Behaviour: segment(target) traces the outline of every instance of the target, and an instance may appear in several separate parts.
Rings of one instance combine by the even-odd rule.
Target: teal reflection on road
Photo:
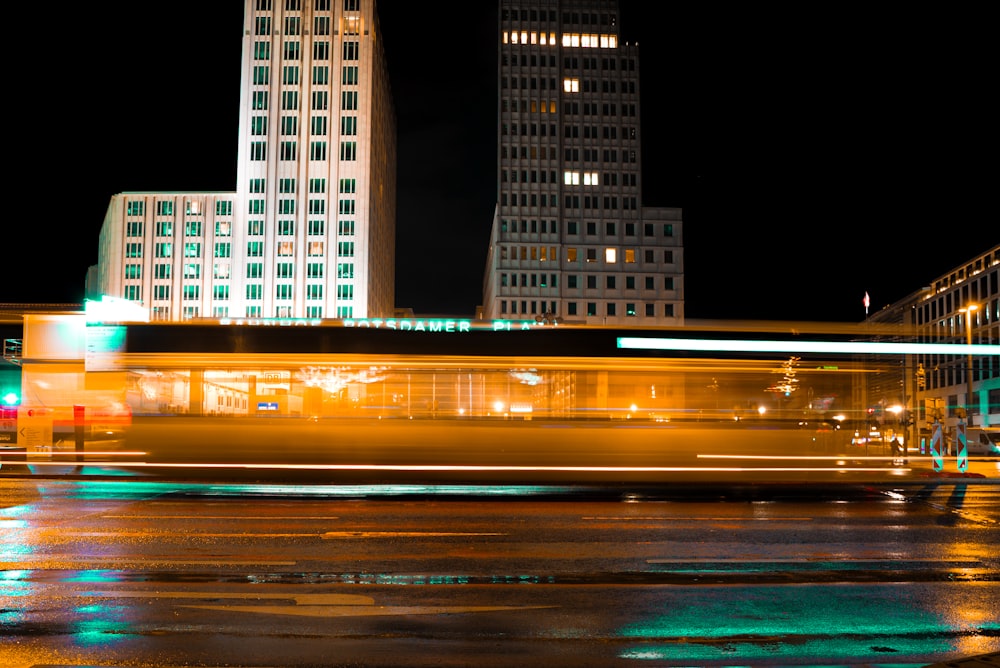
[[[79,645],[91,646],[98,645],[105,645],[125,639],[127,635],[128,623],[124,620],[125,611],[121,606],[104,604],[92,604],[77,607],[74,611],[74,616],[77,620],[72,625],[74,642]]]
[[[926,604],[908,587],[872,585],[863,589],[840,589],[823,586],[797,585],[784,587],[760,587],[747,590],[737,598],[729,588],[719,588],[715,594],[699,586],[696,591],[671,590],[664,601],[665,614],[646,623],[627,626],[620,631],[622,636],[662,641],[654,646],[648,645],[623,651],[622,658],[694,662],[704,661],[816,657],[853,659],[868,656],[875,660],[918,654],[942,654],[955,651],[952,639],[956,636],[986,632],[991,629],[953,628],[924,608]]]

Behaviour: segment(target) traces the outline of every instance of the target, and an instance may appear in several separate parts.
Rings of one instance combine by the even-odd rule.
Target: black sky
[[[1000,241],[1000,224],[991,198],[997,185],[994,56],[985,8],[979,5],[828,4],[661,2],[622,0],[622,36],[640,47],[644,205],[683,207],[686,313],[692,319],[766,319],[858,322],[864,318],[863,294],[871,294],[873,310],[899,299]],[[23,114],[7,121],[14,133],[7,147],[10,208],[3,237],[5,275],[0,302],[71,303],[82,299],[85,270],[97,261],[98,235],[110,196],[122,191],[235,190],[242,12],[240,0],[175,0],[168,4],[130,3],[125,17],[116,5],[68,5],[46,18],[47,44],[71,58],[71,68],[24,65],[10,74]],[[380,10],[398,121],[397,304],[424,314],[471,314],[479,302],[496,181],[496,3],[464,0],[427,3],[382,0]]]

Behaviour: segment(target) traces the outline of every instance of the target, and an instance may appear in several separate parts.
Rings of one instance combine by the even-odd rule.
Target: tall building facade
[[[638,47],[620,43],[618,0],[499,0],[498,53],[498,149],[497,198],[484,277],[482,318],[523,318],[600,325],[676,325],[684,323],[682,213],[678,208],[642,207],[642,170]]]
[[[906,297],[875,311],[865,321],[875,339],[937,343],[1000,345],[1000,245],[996,245],[975,255]],[[926,437],[935,418],[939,419],[946,429],[953,431],[963,416],[970,426],[1000,428],[1000,357],[956,354],[921,354],[901,358],[896,372],[873,375],[868,384],[869,409],[879,416],[884,406],[900,405],[906,408],[909,419],[922,437]]]
[[[141,303],[154,321],[199,318],[316,318],[392,316],[394,308],[396,187],[396,119],[374,0],[245,0],[236,192],[224,193],[121,193],[112,197],[101,231],[97,269],[88,273],[87,297],[107,295]]]

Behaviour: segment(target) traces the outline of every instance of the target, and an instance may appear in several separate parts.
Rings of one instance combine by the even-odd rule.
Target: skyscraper
[[[122,193],[112,197],[101,232],[98,265],[89,271],[87,296],[109,295],[140,303],[154,320],[180,320],[200,317],[275,318],[383,317],[393,315],[395,270],[396,120],[374,0],[245,0],[236,192]]]
[[[620,43],[618,0],[499,0],[497,208],[494,215],[484,279],[482,318],[514,318],[616,325],[670,325],[683,323],[683,254],[681,209],[643,207],[638,46]]]

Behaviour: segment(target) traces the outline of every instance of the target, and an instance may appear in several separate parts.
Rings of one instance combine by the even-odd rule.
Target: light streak
[[[629,473],[730,472],[873,472],[893,473],[910,472],[911,468],[901,467],[888,468],[884,467],[776,467],[732,466],[726,467],[704,466],[639,466],[635,467],[583,466],[503,465],[443,465],[421,464],[290,464],[268,463],[219,463],[149,462],[89,461],[85,463],[90,467],[108,466],[115,467],[171,469],[227,469],[328,471],[390,471],[413,472],[547,472],[586,473]],[[49,466],[66,466],[67,462],[39,462],[32,465]]]
[[[686,339],[654,337],[617,337],[618,349],[693,351],[730,352],[824,353],[843,354],[863,354],[978,355],[1000,356],[1000,346],[985,344],[959,344],[850,341],[846,342],[816,341],[736,340]]]

